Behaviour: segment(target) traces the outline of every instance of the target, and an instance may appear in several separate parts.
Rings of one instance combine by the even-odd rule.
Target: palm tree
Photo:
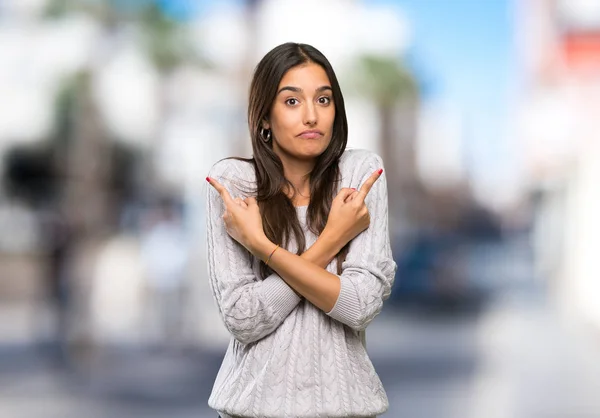
[[[204,67],[210,67],[208,61],[201,56],[194,47],[184,25],[167,15],[155,0],[122,1],[114,0],[52,0],[47,7],[45,14],[47,18],[60,18],[73,11],[85,12],[101,23],[104,33],[104,37],[109,38],[118,33],[121,23],[134,22],[140,30],[138,41],[149,60],[157,71],[160,78],[158,103],[161,120],[153,142],[147,146],[139,168],[138,178],[145,180],[138,185],[142,195],[151,195],[156,192],[157,182],[156,174],[153,168],[153,155],[160,142],[161,133],[160,129],[169,115],[168,92],[168,82],[176,70],[185,62]],[[97,162],[99,157],[107,153],[86,153],[87,158],[93,158]],[[88,124],[86,118],[80,118],[73,122],[84,125]],[[79,142],[86,143],[85,138],[80,138]],[[94,164],[81,164],[90,167]],[[92,119],[97,116],[89,115]],[[97,62],[105,62],[101,59]]]
[[[259,28],[258,23],[258,15],[262,0],[244,0],[244,6],[245,20],[246,26],[247,46],[238,73],[236,76],[241,88],[247,93],[254,68],[256,64],[256,47],[258,39]],[[248,129],[246,123],[239,123],[235,137],[235,142],[233,145],[233,153],[242,156],[247,156],[252,153],[251,144],[248,138]],[[245,107],[243,104],[240,108],[240,114],[245,114]]]
[[[115,200],[113,177],[118,162],[130,159],[132,154],[121,153],[123,146],[109,137],[101,118],[91,91],[94,71],[86,70],[69,77],[57,100],[57,128],[53,136],[53,150],[50,154],[58,167],[62,183],[58,196],[59,212],[65,214],[68,229],[73,232],[70,237],[70,248],[80,249],[100,239],[116,227],[118,204]],[[75,11],[87,13],[101,23],[104,38],[109,38],[118,33],[121,21],[136,22],[140,28],[140,42],[164,82],[184,60],[192,60],[195,56],[185,38],[181,25],[165,16],[153,1],[129,2],[133,7],[121,7],[125,3],[114,0],[51,0],[47,6],[44,17],[48,19],[59,19]],[[142,174],[137,177],[144,179],[138,186],[153,187],[151,153],[140,163]],[[90,344],[87,335],[80,335],[73,347],[80,355],[87,357]],[[163,86],[159,100],[163,108],[162,117],[166,114],[166,91]],[[82,314],[86,312],[85,301],[78,301],[84,308]],[[82,277],[75,280],[85,282],[88,278]],[[108,51],[98,47],[99,53]],[[85,322],[86,318],[82,317],[78,319]]]
[[[395,217],[399,215],[402,210],[402,199],[406,196],[404,192],[408,191],[416,181],[415,166],[414,146],[418,98],[418,89],[416,79],[403,64],[400,60],[393,57],[370,55],[364,55],[359,58],[353,78],[358,93],[369,99],[375,104],[378,113],[380,138],[379,137],[380,153],[383,158],[390,189],[390,223],[393,224]]]
[[[160,129],[169,117],[170,109],[168,98],[169,82],[178,68],[184,64],[190,64],[203,68],[212,68],[211,63],[194,48],[184,25],[166,15],[154,1],[137,10],[136,17],[141,29],[141,44],[144,52],[157,71],[160,78],[158,103],[160,120],[158,124],[159,130],[156,134],[154,141],[148,148],[149,154],[145,160],[143,178],[147,179],[143,186],[150,188],[156,186],[160,187],[156,181],[156,176],[153,169],[153,152],[157,150],[160,144],[161,136]],[[160,190],[148,190],[149,194],[156,193]]]
[[[55,134],[57,149],[54,157],[64,180],[59,205],[63,213],[68,217],[67,222],[79,239],[97,236],[112,223],[110,219],[113,213],[108,196],[108,175],[111,163],[110,158],[112,145],[108,138],[92,96],[91,89],[93,75],[88,68],[68,76],[57,97],[56,108],[57,125]],[[47,19],[60,19],[74,11],[86,12],[102,23],[104,28],[111,28],[114,24],[114,16],[105,3],[76,0],[51,0],[46,7],[43,17]]]

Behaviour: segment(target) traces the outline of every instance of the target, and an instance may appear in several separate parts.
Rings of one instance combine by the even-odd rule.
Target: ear
[[[268,129],[266,130],[270,129],[270,125],[266,119],[263,119],[263,122],[262,120],[261,125],[262,129]]]

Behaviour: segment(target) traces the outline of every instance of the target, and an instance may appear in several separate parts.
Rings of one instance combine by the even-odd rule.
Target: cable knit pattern
[[[367,326],[381,310],[384,301],[389,297],[397,266],[392,258],[388,226],[387,187],[384,173],[374,185],[366,199],[371,218],[370,226],[352,241],[340,276],[341,288],[340,294],[331,312],[325,313],[301,298],[275,273],[260,281],[259,262],[227,234],[222,218],[225,209],[221,198],[212,187],[207,186],[207,226],[208,260],[210,284],[222,318],[232,337],[208,403],[225,418],[252,417],[271,418],[294,417],[373,417],[386,411],[388,407],[387,396],[366,351],[364,333]],[[342,178],[341,187],[360,187],[375,170],[382,167],[382,159],[377,155],[367,150],[347,150],[339,161]],[[214,165],[209,174],[223,184],[233,197],[248,197],[248,187],[253,188],[255,180],[254,168],[248,163],[236,160],[222,160]],[[297,213],[306,236],[307,248],[318,238],[306,228],[306,207],[297,207]],[[326,269],[336,274],[336,259]],[[296,252],[296,244],[292,240],[287,249]]]

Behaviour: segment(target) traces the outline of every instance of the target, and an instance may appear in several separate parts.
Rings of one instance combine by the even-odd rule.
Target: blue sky
[[[508,88],[512,49],[512,24],[508,2],[503,0],[386,0],[390,3],[397,4],[406,15],[412,27],[412,37],[413,43],[411,52],[428,73],[435,77],[440,88],[447,94],[470,103],[478,102],[483,98],[502,96]]]
[[[514,86],[515,62],[513,43],[514,27],[510,0],[377,0],[377,2],[397,5],[406,16],[412,28],[412,44],[408,59],[422,71],[432,86],[425,96],[438,95],[456,104],[466,117],[468,133],[467,138],[472,169],[479,172],[486,171],[485,175],[500,176],[514,164],[512,144],[507,137],[508,133],[506,125],[512,90]]]

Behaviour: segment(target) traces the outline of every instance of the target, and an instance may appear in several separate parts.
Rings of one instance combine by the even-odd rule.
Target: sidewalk
[[[215,414],[206,404],[220,361],[219,355],[196,353],[170,355],[137,351],[115,353],[96,359],[95,371],[91,377],[65,371],[40,357],[39,352],[31,348],[14,346],[0,348],[0,416],[14,418],[136,418],[140,417],[155,418],[168,416],[176,418],[214,418]]]
[[[368,350],[387,391],[391,410],[382,417],[406,418],[600,418],[600,341],[585,328],[560,320],[539,296],[518,292],[497,299],[479,314],[431,316],[417,313],[384,311],[367,330]],[[193,352],[168,354],[143,350],[106,351],[93,359],[91,381],[82,374],[70,374],[46,361],[31,346],[0,346],[0,416],[14,418],[155,418],[169,416],[175,418],[202,418],[215,416],[206,403],[224,352]]]
[[[403,418],[600,418],[600,338],[592,329],[563,320],[538,295],[516,292],[495,300],[480,316],[446,317],[420,317],[407,312],[398,317],[383,313],[369,329],[367,339],[370,354],[387,391],[390,401],[390,411],[384,416]]]
[[[532,303],[528,299],[506,298],[491,308],[480,324],[480,335],[482,358],[481,368],[474,382],[472,395],[473,401],[472,417],[507,418],[600,418],[600,338],[589,328],[580,323],[570,322],[558,316],[550,306]]]

